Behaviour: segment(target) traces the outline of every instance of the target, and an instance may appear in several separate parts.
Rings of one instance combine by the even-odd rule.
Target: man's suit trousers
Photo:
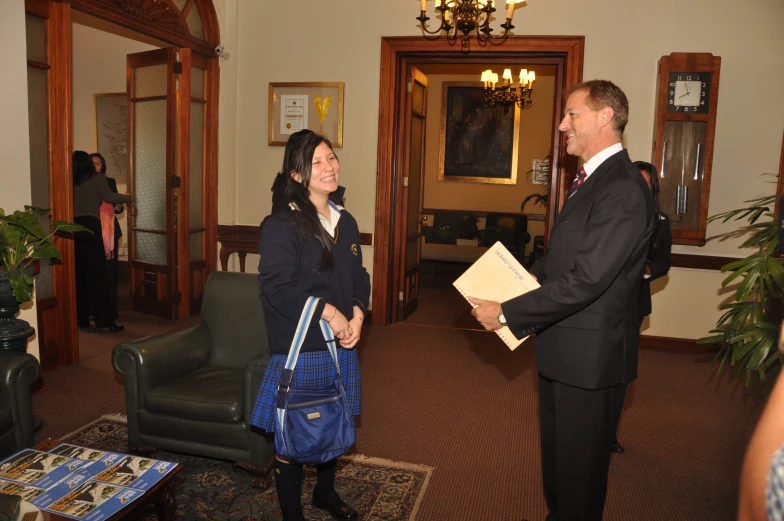
[[[552,516],[547,518],[559,521],[600,521],[603,515],[611,450],[626,389],[624,384],[598,390],[586,390],[550,380],[539,375],[539,401],[543,476],[546,500]]]

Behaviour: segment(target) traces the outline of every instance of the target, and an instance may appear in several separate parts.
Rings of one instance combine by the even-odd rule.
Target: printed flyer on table
[[[140,497],[175,468],[175,463],[117,453],[103,451],[62,443],[49,452],[25,449],[0,462],[0,492],[18,495],[41,509],[76,519],[91,521],[106,519]]]

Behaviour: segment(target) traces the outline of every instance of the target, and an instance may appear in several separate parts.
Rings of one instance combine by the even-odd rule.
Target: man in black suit
[[[625,385],[636,377],[639,333],[637,303],[654,216],[654,204],[650,191],[620,142],[628,117],[628,102],[623,92],[609,81],[595,80],[578,85],[568,92],[564,118],[558,128],[567,135],[567,152],[586,162],[568,192],[568,197],[552,226],[548,254],[531,269],[541,284],[541,288],[503,303],[472,299],[477,306],[472,313],[487,330],[496,330],[507,324],[518,339],[537,331],[536,356],[539,373],[540,426],[544,490],[550,512],[546,521],[601,521],[604,507],[611,449],[625,392]]]

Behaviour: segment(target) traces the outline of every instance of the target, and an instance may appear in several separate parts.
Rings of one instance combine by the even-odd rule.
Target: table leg
[[[168,484],[166,484],[159,489],[150,499],[150,501],[156,508],[159,521],[172,521],[174,520],[177,508],[175,496]]]
[[[239,259],[240,265],[240,270],[243,274],[245,271],[245,259],[247,254],[244,252],[238,252]]]
[[[228,260],[230,256],[231,252],[225,247],[221,247],[219,255],[222,271],[228,271]]]

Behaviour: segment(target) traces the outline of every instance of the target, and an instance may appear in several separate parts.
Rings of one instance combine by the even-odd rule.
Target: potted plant
[[[730,235],[750,235],[740,248],[754,248],[754,252],[746,257],[722,266],[721,272],[729,274],[722,283],[722,287],[738,284],[731,302],[721,307],[724,313],[717,322],[716,328],[710,331],[711,335],[697,340],[701,344],[719,343],[716,360],[720,362],[717,370],[720,375],[727,361],[733,366],[737,366],[737,377],[745,371],[745,385],[750,386],[755,374],[763,381],[768,370],[780,368],[781,360],[777,348],[778,333],[782,318],[782,302],[784,295],[784,258],[775,254],[778,243],[778,218],[772,210],[776,202],[777,194],[745,201],[747,206],[710,217],[709,221],[745,220],[747,224]]]
[[[15,317],[20,304],[31,300],[33,288],[33,272],[31,264],[37,260],[60,258],[60,252],[51,240],[52,236],[59,232],[90,231],[79,225],[62,221],[50,221],[50,232],[46,233],[40,223],[40,218],[49,214],[49,210],[26,205],[24,211],[17,210],[7,216],[0,207],[0,349],[26,350],[26,339],[35,332],[28,323]]]
[[[536,177],[539,182],[543,181],[542,191],[529,194],[523,200],[520,207],[520,212],[524,214],[524,208],[529,201],[533,201],[534,206],[538,205],[547,208],[549,200],[550,176],[550,155],[548,154],[540,163],[540,168],[536,169],[532,169],[526,172],[526,176],[533,182]]]

